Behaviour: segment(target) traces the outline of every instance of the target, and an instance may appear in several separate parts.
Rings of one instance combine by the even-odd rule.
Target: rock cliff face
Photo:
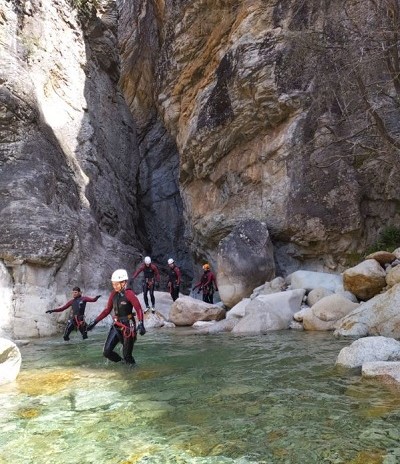
[[[121,86],[136,120],[146,134],[157,125],[164,126],[176,144],[180,160],[180,186],[192,248],[197,256],[214,261],[217,245],[236,225],[248,219],[255,219],[267,224],[273,242],[279,272],[287,272],[301,266],[318,270],[341,270],[352,255],[362,252],[385,226],[399,223],[399,190],[394,180],[399,177],[393,160],[399,148],[396,124],[399,107],[388,100],[398,94],[398,51],[395,32],[398,9],[395,2],[387,2],[379,11],[376,3],[341,2],[330,5],[317,1],[214,0],[164,1],[137,0],[132,2],[120,2],[121,14],[120,28],[122,67]],[[387,40],[379,53],[371,31],[384,33]],[[373,90],[375,82],[381,82],[382,88]]]
[[[0,74],[1,85],[0,198],[1,219],[0,224],[0,285],[3,289],[1,330],[19,337],[54,333],[57,327],[43,311],[66,301],[74,284],[88,291],[100,288],[110,288],[109,279],[114,268],[125,267],[132,271],[139,258],[140,244],[137,237],[138,212],[136,207],[138,158],[135,124],[117,85],[119,61],[116,44],[116,12],[112,9],[104,9],[97,18],[82,17],[65,0],[52,1],[3,2],[0,8],[0,23],[2,34],[2,48]]]

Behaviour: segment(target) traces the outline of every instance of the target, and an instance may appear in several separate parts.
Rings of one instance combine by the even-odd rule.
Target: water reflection
[[[279,332],[257,337],[239,337],[228,334],[205,336],[194,335],[191,331],[159,331],[139,338],[134,354],[139,366],[134,368],[108,363],[101,355],[105,332],[97,331],[86,341],[75,339],[67,344],[57,338],[37,340],[21,348],[23,363],[17,382],[0,388],[1,409],[0,414],[0,463],[28,464],[95,463],[113,464],[130,463],[165,463],[194,464],[227,463],[338,464],[377,463],[392,464],[400,461],[399,429],[400,403],[398,396],[376,384],[361,381],[357,371],[339,371],[333,367],[338,351],[350,342],[336,339],[326,333]]]

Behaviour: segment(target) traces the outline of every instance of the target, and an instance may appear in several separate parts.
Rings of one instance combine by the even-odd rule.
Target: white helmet
[[[115,271],[114,271],[112,275],[111,280],[113,282],[118,282],[125,281],[129,280],[127,272],[125,269],[119,269]]]
[[[150,264],[151,262],[151,258],[148,256],[147,255],[144,259],[144,263],[146,264]]]
[[[168,261],[168,265],[175,263],[173,262],[175,261],[171,258],[169,258]]]

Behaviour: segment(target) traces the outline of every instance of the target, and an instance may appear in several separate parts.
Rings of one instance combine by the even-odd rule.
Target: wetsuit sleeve
[[[132,277],[134,279],[144,270],[144,266],[142,264],[134,273]]]
[[[174,267],[174,271],[176,275],[177,285],[180,285],[181,281],[181,273],[180,269],[176,266]]]
[[[212,275],[212,279],[213,281],[215,286],[215,290],[218,291],[218,288],[216,278],[214,274]]]
[[[133,306],[136,312],[138,318],[140,322],[143,322],[143,312],[139,301],[135,294],[132,290],[127,290],[125,294],[128,300]]]
[[[97,298],[96,297],[92,298],[92,297],[83,296],[82,299],[83,301],[88,302],[97,302]]]
[[[158,269],[157,266],[152,264],[152,268],[154,272],[156,281],[159,282],[160,282],[160,274]]]
[[[57,308],[52,311],[56,312],[61,312],[65,310],[71,306],[74,300],[72,299],[70,300],[66,303],[66,304],[61,307]]]
[[[97,316],[94,322],[98,323],[110,314],[113,307],[113,298],[115,294],[115,291],[113,291],[110,295],[105,309]]]

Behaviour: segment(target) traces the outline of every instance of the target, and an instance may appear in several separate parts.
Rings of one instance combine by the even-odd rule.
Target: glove
[[[91,331],[96,325],[97,323],[98,322],[95,321],[91,322],[91,323],[87,325],[87,331]]]
[[[103,295],[98,295],[94,298],[98,299]]]
[[[49,310],[45,311],[45,313],[51,314],[55,311],[53,310]]]
[[[143,336],[146,332],[146,330],[143,324],[143,322],[139,322],[137,326],[137,329],[140,335]]]
[[[201,291],[201,289],[200,289],[197,291],[198,295]]]

